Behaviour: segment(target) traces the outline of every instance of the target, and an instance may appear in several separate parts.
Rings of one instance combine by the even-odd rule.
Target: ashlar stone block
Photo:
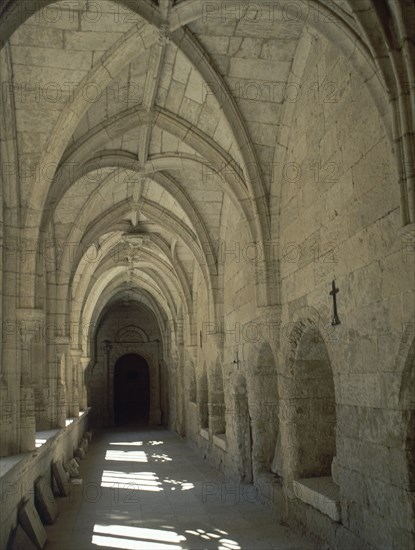
[[[41,476],[35,483],[35,506],[44,524],[53,524],[58,516],[58,511],[52,490],[45,476]]]
[[[17,515],[20,523],[32,542],[33,542],[36,548],[41,549],[44,547],[47,539],[46,532],[34,505],[30,500],[25,500]]]
[[[330,476],[324,476],[326,477],[309,478],[297,480],[293,482],[293,489],[296,497],[327,515],[334,521],[340,521],[339,489]]]
[[[66,472],[63,467],[62,461],[61,460],[53,462],[52,467],[53,474],[60,496],[66,496],[69,494],[68,481],[68,477]]]
[[[10,550],[36,550],[36,546],[31,540],[25,531],[20,524],[18,524],[10,545]]]

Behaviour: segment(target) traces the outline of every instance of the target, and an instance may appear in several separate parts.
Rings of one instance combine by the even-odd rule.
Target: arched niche
[[[193,363],[189,363],[188,372],[188,382],[189,402],[192,403],[196,403],[197,401],[197,393],[196,372],[195,367]]]
[[[296,451],[296,460],[295,469],[296,477],[303,478],[330,476],[332,463],[336,453],[336,406],[334,380],[330,361],[327,349],[319,331],[312,327],[304,331],[298,343],[293,366],[293,380],[291,401],[293,416],[291,420]]]
[[[234,376],[232,386],[232,394],[233,402],[230,412],[232,412],[231,420],[236,445],[237,453],[239,460],[238,468],[241,481],[248,483],[253,483],[253,472],[252,449],[253,442],[252,433],[252,422],[250,414],[247,384],[246,378],[243,374],[239,373]]]
[[[225,400],[224,393],[224,388],[222,368],[218,359],[212,372],[210,387],[211,389],[209,403],[209,425],[212,431],[212,434],[225,434],[226,430]]]
[[[250,412],[252,420],[253,452],[254,471],[257,473],[268,472],[272,471],[272,464],[276,452],[277,442],[277,437],[279,433],[279,422],[278,409],[279,403],[277,373],[274,356],[271,346],[268,342],[262,342],[256,355],[253,359],[252,375],[249,380],[249,385],[252,396],[252,401],[250,404]]]
[[[284,469],[292,480],[294,495],[301,501],[315,508],[336,522],[340,522],[340,508],[339,489],[334,465],[336,454],[336,403],[334,379],[329,353],[317,325],[310,321],[297,322],[289,337],[290,347],[287,369],[287,379],[284,403],[281,411],[283,415],[285,427],[285,435],[282,439],[282,449],[285,461]]]
[[[412,502],[414,522],[415,520],[415,337],[411,343],[405,361],[402,379],[400,395],[400,401],[402,410],[403,422],[405,433],[405,437],[404,446],[407,470],[408,490]]]
[[[198,395],[197,396],[198,405],[199,413],[199,417],[200,425],[201,429],[206,429],[209,427],[208,394],[208,384],[206,363],[204,363],[202,373],[199,380],[199,384],[197,390]]]

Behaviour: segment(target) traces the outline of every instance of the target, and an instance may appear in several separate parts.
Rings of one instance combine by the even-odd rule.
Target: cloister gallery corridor
[[[69,496],[57,499],[60,513],[55,524],[47,528],[46,550],[85,550],[89,548],[155,549],[176,550],[182,549],[249,550],[310,550],[317,547],[275,521],[275,513],[261,503],[261,497],[253,485],[234,483],[201,458],[177,435],[166,430],[137,431],[118,429],[100,432],[94,438],[85,459],[81,461],[80,472],[83,485],[72,485]]]
[[[415,0],[0,0],[0,469],[0,550],[134,548],[250,550],[311,548],[314,543],[323,550],[414,550],[415,530]],[[65,497],[67,475],[86,446],[90,448],[80,464],[81,484]],[[120,431],[139,422],[155,431]],[[266,498],[271,486],[274,505]]]

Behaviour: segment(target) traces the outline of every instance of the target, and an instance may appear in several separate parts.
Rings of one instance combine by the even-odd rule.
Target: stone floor
[[[59,516],[55,524],[47,528],[46,550],[84,550],[90,548],[154,549],[177,550],[182,549],[251,550],[258,549],[310,550],[316,548],[313,544],[276,522],[275,517],[256,497],[252,486],[238,486],[206,463],[177,435],[166,430],[130,431],[123,429],[96,434],[86,457],[81,463],[82,486],[71,486],[70,497],[58,498]]]

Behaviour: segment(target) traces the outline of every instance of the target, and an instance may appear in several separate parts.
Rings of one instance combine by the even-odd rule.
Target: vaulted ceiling
[[[157,302],[168,319],[191,310],[195,279],[200,275],[213,302],[218,288],[217,246],[223,225],[245,221],[253,240],[269,239],[271,175],[277,147],[284,129],[281,117],[285,103],[294,100],[302,80],[299,66],[302,38],[313,40],[314,29],[326,25],[328,35],[338,33],[323,19],[332,16],[332,27],[344,26],[341,32],[362,38],[366,44],[364,23],[356,19],[352,1],[288,3],[277,8],[268,2],[215,2],[152,0],[112,2],[104,0],[53,3],[41,0],[42,10],[33,13],[25,3],[5,2],[3,26],[9,41],[3,50],[4,82],[12,82],[13,92],[8,100],[15,108],[15,133],[21,185],[19,190],[22,224],[39,232],[43,239],[52,239],[58,250],[58,308],[62,314],[96,316],[113,296],[128,295],[133,285],[144,300]]]

